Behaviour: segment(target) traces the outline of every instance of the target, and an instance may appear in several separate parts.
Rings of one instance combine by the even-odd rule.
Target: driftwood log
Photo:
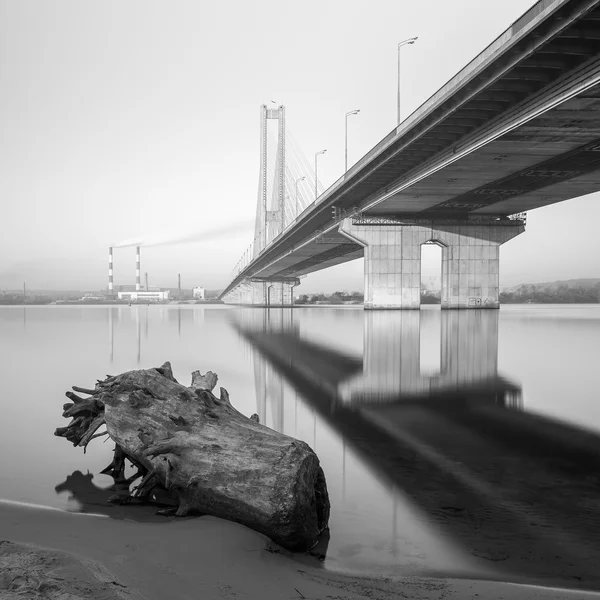
[[[116,443],[113,461],[103,472],[113,476],[118,493],[115,499],[122,502],[151,500],[159,489],[168,492],[174,500],[176,515],[207,514],[238,522],[264,534],[287,549],[295,551],[307,550],[316,544],[319,534],[328,526],[329,502],[325,478],[317,456],[307,444],[261,425],[256,414],[248,418],[232,407],[226,390],[220,387],[220,398],[212,393],[218,377],[210,371],[204,375],[197,371],[193,373],[190,388],[175,381],[169,362],[162,367],[128,372],[99,381],[94,389],[72,387],[89,398],[71,392],[65,393],[71,402],[63,406],[63,416],[72,419],[67,427],[58,428],[54,434],[85,448],[94,437],[108,435]],[[137,473],[129,478],[124,477],[126,459],[137,469]],[[130,486],[141,477],[139,484],[130,491]],[[98,432],[105,425],[106,431]]]

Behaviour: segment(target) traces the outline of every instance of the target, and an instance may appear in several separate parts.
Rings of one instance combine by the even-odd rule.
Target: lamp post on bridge
[[[348,169],[348,116],[355,115],[359,113],[361,109],[357,109],[346,113],[345,118],[345,173]]]
[[[400,58],[401,54],[400,51],[401,47],[406,45],[413,44],[417,41],[418,37],[413,37],[398,43],[398,64],[397,101],[397,124],[399,125],[401,121],[401,110],[400,71]]]
[[[286,202],[291,200],[291,198],[290,194],[286,194],[284,197],[284,204],[283,213],[281,219],[281,229],[280,233],[284,231],[286,227],[285,214],[285,206],[290,204],[290,202]]]
[[[297,219],[298,213],[298,183],[301,181],[305,180],[307,178],[303,176],[295,180],[295,202],[296,206],[295,215]]]
[[[316,153],[315,154],[315,201],[317,200],[318,196],[318,179],[317,175],[318,171],[318,156],[327,153],[327,148]]]

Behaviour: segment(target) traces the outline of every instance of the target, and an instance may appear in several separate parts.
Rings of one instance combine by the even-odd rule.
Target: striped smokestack
[[[140,269],[140,246],[136,246],[136,291],[141,291]]]
[[[113,248],[109,246],[108,269],[108,292],[111,296],[113,292]]]

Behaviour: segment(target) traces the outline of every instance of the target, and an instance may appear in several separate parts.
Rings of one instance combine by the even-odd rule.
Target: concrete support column
[[[229,292],[223,299],[225,303],[257,306],[278,307],[284,306],[288,307],[293,305],[293,290],[296,285],[299,285],[299,279],[295,278],[291,278],[272,280],[258,278],[245,280]]]
[[[281,284],[274,282],[266,283],[267,289],[267,299],[266,303],[269,307],[273,306],[274,307],[280,306],[282,302],[281,295]]]
[[[432,229],[432,239],[442,245],[442,308],[448,309],[455,308],[499,308],[499,263],[500,245],[515,237],[524,231],[524,226],[519,224],[507,225],[464,225]]]
[[[266,284],[259,282],[249,282],[250,294],[247,302],[245,302],[246,304],[257,305],[266,305]]]
[[[382,226],[378,225],[354,225],[351,219],[345,219],[340,226],[339,231],[348,238],[364,246],[365,274],[364,309],[420,309],[420,248],[417,236],[413,235],[413,228],[399,225]]]
[[[267,282],[266,285],[268,289],[268,296],[267,303],[269,307],[288,306],[288,307],[293,305],[293,290],[296,285],[297,279],[290,282],[286,281],[277,281]]]
[[[266,304],[265,295],[266,288],[264,282],[256,282],[249,280],[245,280],[229,292],[223,299],[224,302],[228,304],[255,305],[263,306]]]
[[[339,230],[341,234],[364,246],[365,270],[365,309],[418,309],[420,305],[421,267],[421,246],[425,243],[435,243],[442,247],[442,308],[499,308],[499,246],[523,232],[525,228],[521,222],[505,221],[501,224],[486,224],[448,223],[431,221],[421,225],[387,224],[354,224],[349,217],[341,223]]]

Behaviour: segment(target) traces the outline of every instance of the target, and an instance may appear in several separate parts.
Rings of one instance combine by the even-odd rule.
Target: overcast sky
[[[325,147],[329,151],[319,162],[319,177],[326,188],[342,174],[344,159],[344,114],[354,108],[362,111],[350,121],[349,160],[355,162],[394,127],[396,116],[396,43],[410,36],[420,36],[417,44],[403,48],[402,104],[406,114],[414,110],[534,3],[530,0],[487,2],[480,0],[374,0],[368,2],[341,0],[265,1],[137,0],[0,0],[0,219],[0,288],[19,288],[25,280],[30,288],[106,288],[107,245],[126,238],[213,229],[254,219],[258,181],[260,104],[273,100],[286,106],[288,125],[307,157]],[[600,277],[600,197],[593,195],[529,212],[527,232],[501,249],[501,285],[581,277]],[[151,285],[175,286],[180,272],[184,286],[224,287],[236,262],[253,238],[252,227],[224,238],[193,244],[144,249],[141,271],[148,271]],[[302,282],[303,290],[362,289],[362,260],[311,275]],[[134,282],[134,248],[115,249],[115,284]]]

